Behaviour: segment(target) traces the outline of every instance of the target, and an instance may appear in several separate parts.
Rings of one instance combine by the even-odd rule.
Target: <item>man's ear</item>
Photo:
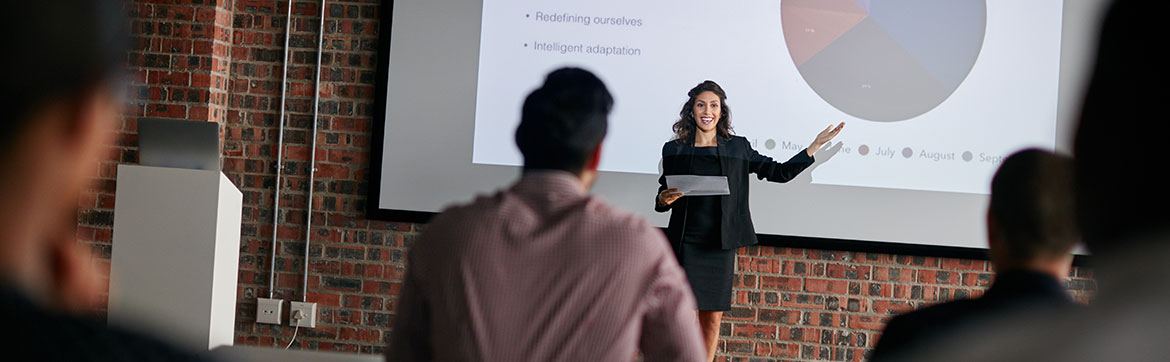
[[[51,303],[67,311],[75,313],[83,313],[94,309],[101,301],[104,286],[89,249],[79,243],[70,236],[63,235],[50,241],[51,245],[46,250],[49,261]]]
[[[602,152],[602,148],[600,144],[599,144],[592,153],[589,158],[586,162],[585,169],[591,171],[595,171],[598,169]]]
[[[67,114],[63,121],[66,140],[79,147],[85,147],[90,146],[92,142],[99,142],[106,133],[112,130],[113,123],[119,113],[120,107],[111,87],[104,85],[96,85],[86,89],[77,97],[66,102]]]
[[[988,253],[992,263],[997,269],[1006,267],[1009,265],[1000,265],[1012,262],[1008,256],[1005,243],[1005,238],[1001,231],[1001,227],[999,226],[995,216],[989,210],[986,216],[987,231]]]

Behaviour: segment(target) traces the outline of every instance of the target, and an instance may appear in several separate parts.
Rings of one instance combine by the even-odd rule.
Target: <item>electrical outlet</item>
[[[317,307],[316,303],[300,302],[291,302],[290,317],[290,326],[301,327],[314,328],[315,324]],[[293,315],[298,312],[300,312],[300,318],[299,320]]]
[[[283,303],[283,299],[258,298],[257,309],[257,323],[263,323],[281,325],[281,315]]]

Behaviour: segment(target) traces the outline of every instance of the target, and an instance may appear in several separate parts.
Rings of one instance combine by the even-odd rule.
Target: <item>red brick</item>
[[[776,339],[777,327],[773,325],[747,324],[733,324],[733,335],[738,337],[768,339]]]
[[[209,107],[199,106],[192,106],[189,112],[188,119],[195,120],[208,120],[209,111]]]
[[[848,324],[849,328],[855,329],[879,331],[883,329],[886,322],[884,318],[875,316],[861,315],[850,315],[849,317]]]
[[[308,292],[306,296],[307,301],[317,303],[319,307],[335,307],[340,306],[340,295],[335,293],[325,292]]]
[[[992,275],[989,273],[985,273],[970,272],[966,273],[962,273],[962,278],[961,285],[971,287],[990,287],[992,280]]]
[[[783,293],[780,298],[781,306],[789,308],[820,309],[824,308],[825,296],[807,294],[793,293]]]
[[[845,327],[845,315],[837,313],[823,312],[807,312],[805,324],[823,327]]]
[[[983,271],[987,270],[987,262],[981,260],[946,258],[942,258],[940,261],[940,268],[948,270],[964,270]]]
[[[800,320],[801,312],[787,309],[774,309],[760,308],[758,311],[758,315],[757,319],[759,322],[768,323],[797,324]]]
[[[347,163],[351,164],[356,163],[360,164],[361,163],[367,162],[367,152],[355,150],[333,149],[329,149],[327,152],[328,162],[341,163]],[[318,157],[320,157],[324,153],[319,150]]]
[[[856,262],[866,263],[871,264],[889,264],[893,263],[894,259],[892,255],[888,254],[874,253],[856,253]]]
[[[324,164],[318,163],[317,168],[316,177],[324,178],[347,179],[350,173],[350,168],[346,166],[335,164]]]
[[[367,294],[396,295],[401,285],[400,283],[395,283],[384,281],[375,281],[365,280],[363,284],[362,292]]]
[[[932,267],[937,267],[939,264],[938,258],[933,257],[921,256],[917,256],[897,255],[895,258],[895,263],[903,265],[919,266]]]
[[[919,284],[920,283],[954,285],[959,285],[959,280],[960,272],[956,271],[943,271],[927,269],[921,269],[917,271]]]
[[[192,73],[190,85],[197,88],[211,88],[211,73]]]
[[[854,253],[846,251],[811,250],[807,250],[806,253],[808,259],[815,259],[833,261],[839,261],[844,262],[853,261],[854,257]]]
[[[333,310],[332,317],[335,323],[345,325],[361,325],[362,321],[362,314],[360,311],[348,310]]]
[[[757,284],[758,276],[754,275],[744,274],[737,274],[733,275],[735,280],[734,288],[749,289],[757,289]]]
[[[382,332],[376,329],[360,329],[358,332],[357,341],[372,343],[373,342],[378,342],[381,340],[381,336]]]
[[[181,119],[185,119],[187,114],[187,106],[181,105],[156,104],[148,107],[146,115],[152,117],[157,117]]]
[[[148,73],[148,82],[153,85],[185,86],[190,85],[190,73],[186,72],[174,72],[152,71]]]
[[[761,276],[759,279],[759,284],[761,289],[785,291],[801,291],[801,278],[796,278],[773,276]]]
[[[749,290],[736,290],[734,302],[738,305],[760,305],[765,303],[764,296],[764,292]]]
[[[765,356],[781,358],[799,358],[799,345],[794,343],[783,343],[777,342],[773,343],[757,342],[757,346],[764,344],[770,344],[770,353]]]
[[[803,342],[807,342],[818,343],[821,341],[821,331],[824,329],[815,328],[811,328],[805,327],[803,328],[799,328],[800,332],[800,337],[799,341]]]
[[[115,199],[113,195],[103,194],[98,196],[98,201],[96,207],[103,209],[113,209],[115,205]]]
[[[351,340],[356,339],[358,333],[358,329],[354,327],[342,327],[338,329],[338,339],[345,340]]]
[[[99,228],[94,231],[94,241],[101,243],[112,243],[112,229],[108,228]]]
[[[916,269],[881,266],[875,266],[872,273],[873,280],[878,281],[910,282],[915,281],[916,275]]]
[[[872,268],[871,266],[857,265],[830,264],[826,266],[826,273],[831,278],[856,279],[860,279],[864,280],[868,279]]]
[[[861,294],[870,297],[878,297],[889,298],[893,296],[893,285],[886,283],[867,283],[862,283],[861,290]]]
[[[885,314],[902,314],[914,310],[914,306],[908,302],[903,300],[876,300],[872,302],[874,313]]]
[[[780,270],[780,259],[775,259],[753,258],[747,257],[739,257],[735,264],[739,272],[753,272],[762,273],[779,274]]]
[[[311,273],[325,275],[331,275],[336,276],[341,275],[341,262],[334,260],[325,260],[317,258],[311,260],[309,264],[309,270]]]
[[[740,340],[726,340],[726,352],[730,354],[736,354],[741,355],[751,353],[754,351],[754,346],[752,341]]]
[[[810,279],[805,279],[805,291],[816,293],[839,294],[848,294],[848,282],[841,280],[817,279]]]
[[[817,264],[801,260],[784,260],[781,274],[785,275],[800,276],[822,276],[820,274],[815,273],[818,268],[815,267]],[[823,273],[823,265],[819,269]]]
[[[196,15],[195,20],[200,23],[211,23],[215,22],[216,14],[216,10],[207,8],[201,8],[196,11]]]
[[[798,258],[804,256],[805,249],[788,248],[776,247],[761,247],[760,254],[762,256],[794,257]]]

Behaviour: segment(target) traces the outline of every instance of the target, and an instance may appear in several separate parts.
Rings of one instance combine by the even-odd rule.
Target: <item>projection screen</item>
[[[710,78],[726,89],[735,133],[747,138],[758,152],[782,161],[803,150],[826,125],[846,122],[844,132],[815,155],[816,163],[791,182],[780,184],[751,179],[750,203],[754,224],[764,243],[884,250],[976,251],[986,246],[985,217],[990,179],[1003,157],[1026,146],[1068,152],[1104,1],[1016,0],[750,0],[712,3],[700,1],[397,0],[383,5],[372,159],[368,206],[370,218],[422,222],[443,208],[505,187],[518,178],[522,161],[512,139],[524,97],[553,69],[572,65],[594,71],[616,97],[593,194],[664,227],[669,215],[653,211],[662,149],[691,87]]]

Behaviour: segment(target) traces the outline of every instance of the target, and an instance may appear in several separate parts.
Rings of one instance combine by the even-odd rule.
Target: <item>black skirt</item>
[[[727,311],[731,309],[734,269],[736,249],[724,250],[717,246],[713,247],[703,244],[683,242],[676,245],[676,256],[684,270],[697,302],[698,310],[705,311]]]
[[[685,196],[678,202],[683,202],[681,209],[673,212],[684,212],[684,231],[675,247],[676,257],[685,271],[700,310],[707,311],[730,311],[734,272],[735,249],[723,250],[720,243],[721,196]],[[723,175],[716,147],[696,147],[690,166],[693,174],[709,176]]]

